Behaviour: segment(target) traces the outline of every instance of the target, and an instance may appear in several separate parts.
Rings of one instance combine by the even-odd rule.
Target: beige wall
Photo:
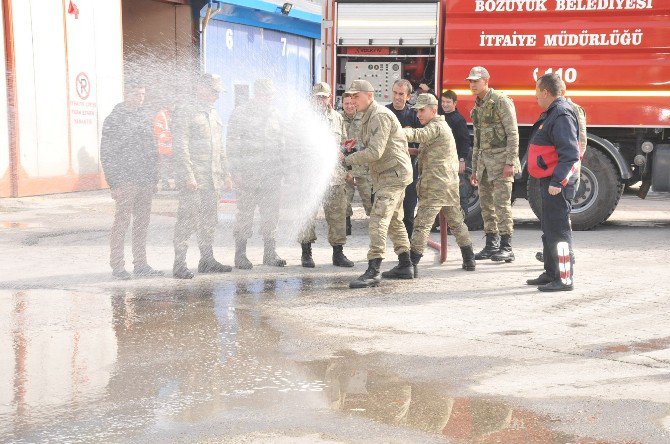
[[[151,101],[165,88],[174,88],[173,84],[178,72],[189,67],[193,60],[197,61],[197,52],[193,45],[193,32],[190,6],[169,4],[153,0],[123,0],[123,26],[125,61],[125,75],[134,77],[141,76],[147,78],[147,100]]]

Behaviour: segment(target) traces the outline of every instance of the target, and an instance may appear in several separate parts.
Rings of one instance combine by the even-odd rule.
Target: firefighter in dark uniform
[[[572,234],[569,217],[575,192],[575,184],[579,177],[580,157],[578,116],[574,108],[561,94],[562,86],[561,77],[552,72],[539,78],[536,85],[536,99],[541,108],[545,109],[536,125],[537,129],[531,138],[528,154],[528,169],[531,176],[539,179],[542,202],[542,214],[541,219],[544,265],[545,270],[538,278],[528,280],[527,285],[537,285],[540,291],[573,291],[573,268],[574,262]]]

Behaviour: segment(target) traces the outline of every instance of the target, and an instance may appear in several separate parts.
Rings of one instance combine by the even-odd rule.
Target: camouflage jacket
[[[392,112],[385,107],[373,101],[363,116],[361,122],[361,128],[358,139],[363,149],[346,157],[345,161],[348,166],[368,164],[373,187],[377,190],[383,187],[399,187],[408,185],[413,181],[412,168],[405,135],[398,120]]]
[[[176,183],[182,187],[190,181],[195,181],[199,188],[221,190],[224,180],[229,176],[228,165],[222,137],[223,125],[219,116],[215,109],[203,104],[191,104],[178,108],[174,113],[172,130],[173,140],[174,174]]]
[[[277,186],[277,182],[281,181],[286,161],[285,141],[277,109],[267,104],[260,106],[257,102],[249,101],[233,110],[228,124],[227,135],[228,158],[230,163],[230,171],[237,187],[254,188],[269,186]]]
[[[404,129],[408,142],[419,142],[418,164],[419,176],[416,185],[418,197],[423,204],[431,206],[460,206],[459,191],[459,164],[455,140],[451,130],[443,115],[437,115],[423,128],[416,129],[410,128]]]
[[[512,100],[502,93],[498,92],[491,88],[484,99],[477,98],[474,107],[471,112],[471,117],[474,127],[474,138],[472,164],[473,172],[480,181],[485,170],[489,179],[497,179],[502,178],[503,169],[505,165],[514,165],[514,174],[521,173],[521,168],[519,158],[519,139],[516,112]]]
[[[349,117],[341,110],[341,114],[343,118],[349,139],[358,139],[359,137],[360,130],[363,113],[356,113],[353,117]],[[355,177],[369,177],[368,165],[355,165],[351,167],[351,174]],[[360,149],[359,143],[357,142],[356,150]]]
[[[329,107],[328,108],[324,116],[330,127],[337,145],[337,149],[340,149],[344,141],[348,137],[345,123],[343,117],[336,111]],[[346,171],[339,161],[331,181],[331,185],[342,185],[345,183]]]
[[[580,152],[583,157],[587,144],[587,129],[586,114],[583,108],[579,105],[574,102],[569,98],[566,98],[567,102],[571,105],[577,116],[578,120]]]

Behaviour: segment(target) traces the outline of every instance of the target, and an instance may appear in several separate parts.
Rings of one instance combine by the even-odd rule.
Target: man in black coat
[[[447,90],[441,94],[441,104],[440,109],[445,117],[447,123],[451,129],[455,139],[459,162],[460,188],[460,204],[465,216],[468,214],[468,194],[470,189],[469,180],[465,172],[466,166],[471,163],[472,151],[471,136],[465,119],[457,109],[457,96],[455,92],[451,90]]]
[[[114,220],[111,230],[110,243],[110,263],[115,279],[128,280],[132,276],[125,270],[124,253],[124,239],[132,218],[132,247],[134,270],[135,276],[158,276],[164,274],[148,266],[146,255],[146,239],[150,217],[152,200],[158,182],[159,162],[157,148],[153,139],[151,115],[143,109],[146,88],[140,83],[127,82],[124,89],[124,101],[116,105],[103,124],[100,154],[103,170],[113,198],[116,204]]]
[[[393,93],[393,98],[392,103],[388,104],[387,108],[392,111],[399,121],[403,128],[422,128],[423,126],[418,119],[416,112],[408,103],[412,90],[412,85],[408,80],[400,79],[395,82],[392,89]],[[415,211],[418,200],[416,189],[416,182],[418,178],[417,156],[418,152],[418,144],[410,144],[409,148],[413,172],[413,180],[411,184],[407,186],[403,203],[404,215],[403,222],[410,237],[413,231]]]
[[[538,278],[528,280],[527,285],[537,285],[540,291],[573,291],[573,268],[574,262],[572,234],[569,217],[575,192],[575,184],[579,177],[580,158],[578,117],[573,107],[562,95],[562,82],[559,75],[552,73],[544,75],[538,79],[536,87],[536,98],[538,103],[545,111],[535,125],[536,129],[531,138],[528,153],[528,171],[531,176],[539,179],[542,202],[542,210],[541,221],[544,263],[544,271]]]

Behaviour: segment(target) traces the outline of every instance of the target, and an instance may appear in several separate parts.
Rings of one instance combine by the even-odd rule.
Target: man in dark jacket
[[[536,87],[536,98],[538,103],[545,111],[536,124],[537,129],[531,138],[528,153],[528,171],[531,176],[540,179],[540,187],[542,202],[542,211],[541,220],[544,263],[545,271],[538,278],[528,280],[527,285],[538,285],[539,291],[573,291],[573,268],[574,260],[572,244],[572,235],[569,217],[575,192],[575,184],[579,177],[580,158],[578,117],[573,107],[561,94],[562,84],[561,77],[553,73],[544,75],[538,79]]]
[[[386,106],[398,119],[402,128],[423,128],[414,109],[407,103],[412,92],[412,86],[410,82],[404,79],[400,79],[395,82],[392,89],[393,93],[393,98],[392,102]],[[418,200],[416,189],[416,182],[418,178],[417,156],[418,154],[418,144],[410,144],[410,154],[413,171],[413,180],[411,184],[407,186],[403,203],[404,216],[403,222],[410,237],[413,231],[415,211]]]
[[[155,270],[147,264],[146,251],[146,240],[153,196],[156,190],[158,178],[158,152],[153,138],[151,117],[143,108],[145,89],[140,83],[128,82],[124,90],[124,102],[117,105],[105,120],[103,126],[100,152],[102,167],[113,198],[116,203],[115,215],[110,238],[110,263],[115,279],[128,280],[132,276],[125,270],[124,253],[124,239],[132,218],[132,247],[134,270],[135,276],[158,276],[164,273]]]
[[[441,94],[441,107],[447,123],[451,129],[456,142],[457,153],[459,160],[459,166],[460,184],[459,188],[460,196],[460,204],[465,216],[468,214],[468,194],[470,189],[469,180],[465,173],[466,166],[470,164],[472,155],[472,147],[470,133],[465,119],[457,109],[457,96],[455,92],[451,90],[447,90]]]

